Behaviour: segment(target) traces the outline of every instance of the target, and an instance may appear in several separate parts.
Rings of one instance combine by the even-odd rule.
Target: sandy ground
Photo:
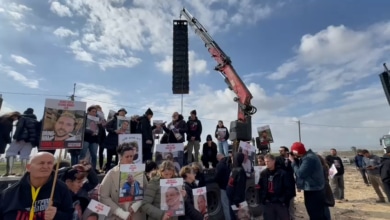
[[[344,176],[345,186],[345,197],[348,201],[340,203],[338,201],[335,206],[331,208],[332,220],[355,220],[359,219],[370,220],[390,220],[390,203],[375,203],[378,197],[374,190],[372,186],[366,186],[363,181],[361,177],[359,172],[352,166],[346,166],[346,171]],[[296,220],[304,220],[309,219],[307,215],[305,207],[303,201],[303,193],[297,193],[296,202]]]

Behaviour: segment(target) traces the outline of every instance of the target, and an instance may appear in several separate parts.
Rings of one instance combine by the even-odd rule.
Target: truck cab
[[[390,146],[390,133],[389,135],[385,135],[381,138],[380,139],[380,145],[383,147],[384,151],[385,154],[387,152],[385,152],[386,150],[385,149]]]

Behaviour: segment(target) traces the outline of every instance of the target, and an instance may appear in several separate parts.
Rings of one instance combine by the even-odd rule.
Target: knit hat
[[[306,154],[306,150],[304,144],[303,144],[300,142],[296,142],[292,144],[291,148],[291,152],[295,154],[302,155]]]
[[[118,113],[122,111],[126,112],[124,113],[127,114],[127,112],[125,108],[121,108],[116,112]]]
[[[190,113],[190,114],[197,115],[197,114],[196,110],[192,110]]]
[[[33,114],[34,113],[34,109],[32,108],[27,108],[24,112],[24,114]]]
[[[210,134],[208,136],[207,134],[206,141],[212,141],[212,137]]]
[[[145,115],[153,115],[153,111],[149,108],[148,108],[145,113]]]

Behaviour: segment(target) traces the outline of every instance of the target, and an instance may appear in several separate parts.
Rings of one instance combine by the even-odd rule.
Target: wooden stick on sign
[[[54,190],[55,192],[56,183],[58,176],[59,166],[61,162],[63,149],[60,149],[60,150],[56,166],[55,173],[53,180],[53,182],[50,198],[49,206],[52,206],[53,204]]]

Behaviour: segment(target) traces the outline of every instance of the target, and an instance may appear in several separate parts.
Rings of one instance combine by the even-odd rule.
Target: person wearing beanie
[[[310,218],[310,220],[326,220],[325,211],[325,193],[324,189],[325,185],[325,178],[323,174],[323,170],[321,162],[317,155],[310,149],[306,150],[304,144],[300,142],[294,142],[291,147],[291,151],[293,155],[290,154],[289,159],[294,170],[296,177],[296,183],[298,190],[303,190],[304,192],[305,207]],[[300,159],[300,164],[296,163],[296,158]]]
[[[154,142],[153,129],[157,128],[155,126],[151,126],[151,120],[153,116],[153,112],[149,107],[145,112],[145,113],[142,117],[138,118],[138,122],[136,132],[142,135],[142,143],[143,141],[142,148],[142,160],[144,164],[147,160],[152,160],[153,153],[152,150]]]
[[[389,203],[390,201],[390,147],[386,147],[384,156],[382,158],[380,169],[380,173],[382,181],[384,186],[385,192],[388,198]]]
[[[202,125],[201,121],[197,118],[197,113],[195,109],[190,112],[190,116],[187,122],[187,142],[188,140],[187,149],[189,154],[187,159],[188,163],[194,162],[192,160],[192,155],[193,149],[195,152],[195,162],[199,162],[199,153],[200,145],[202,130]]]
[[[207,169],[209,168],[209,164],[210,162],[212,163],[212,167],[215,168],[218,162],[216,157],[218,152],[217,150],[217,146],[215,142],[213,142],[212,138],[213,137],[209,134],[206,139],[206,143],[203,144],[202,154],[201,159],[203,164]]]

